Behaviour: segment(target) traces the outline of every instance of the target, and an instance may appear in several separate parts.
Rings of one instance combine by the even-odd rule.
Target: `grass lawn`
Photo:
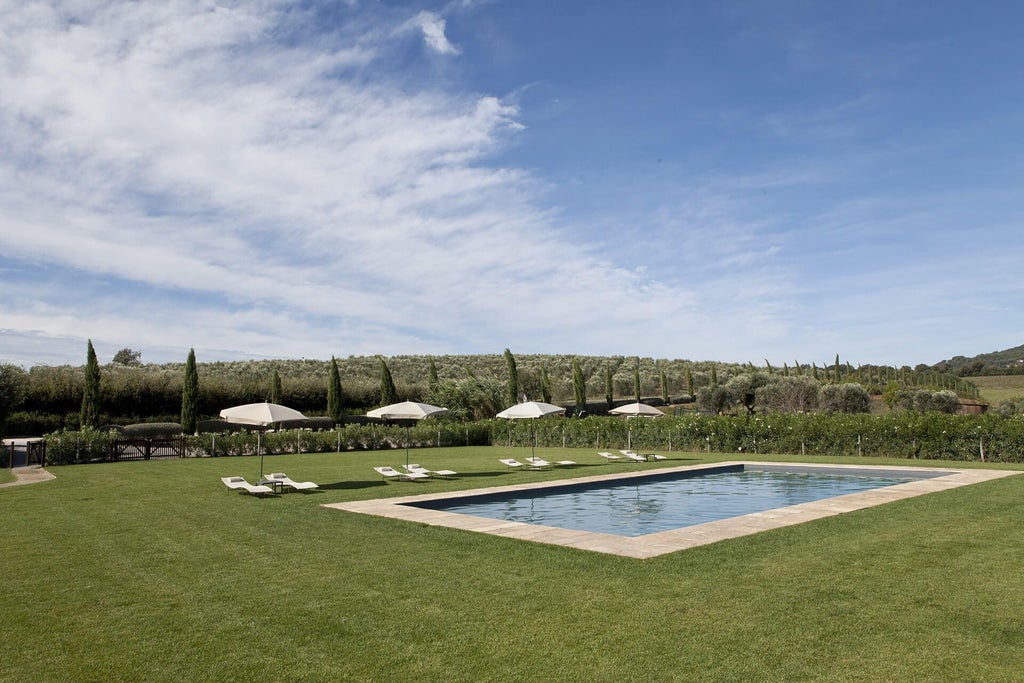
[[[1003,401],[1024,396],[1024,375],[1005,375],[1003,376],[983,376],[966,378],[978,387],[982,398],[989,401],[994,407]]]
[[[260,466],[256,458],[225,458],[53,467],[56,481],[0,489],[5,514],[0,610],[0,681],[226,680],[381,681],[620,681],[711,680],[748,681],[1019,680],[1024,667],[1024,584],[1019,577],[1024,545],[1024,475],[975,485],[641,561],[324,509],[322,503],[565,477],[567,472],[506,472],[497,457],[522,457],[523,450],[486,447],[414,451],[412,459],[430,468],[449,467],[465,474],[456,480],[419,483],[383,482],[370,466],[405,462],[403,452],[268,456],[264,469],[322,483],[323,491],[261,499],[225,489],[218,477],[239,474],[256,480]],[[574,470],[576,475],[654,468],[659,464],[603,464],[592,450],[537,449],[539,456],[594,464]],[[679,454],[662,466],[729,458]],[[813,463],[852,460],[792,457]],[[863,464],[910,463],[863,458]]]

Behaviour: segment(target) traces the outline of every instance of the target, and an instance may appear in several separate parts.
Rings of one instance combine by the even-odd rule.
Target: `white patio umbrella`
[[[447,408],[416,402],[407,401],[382,407],[366,412],[367,417],[389,420],[415,421],[448,412]],[[406,464],[408,467],[409,455],[409,433],[410,425],[406,422]]]
[[[637,402],[618,407],[610,410],[608,414],[619,415],[623,415],[633,417],[661,417],[665,415],[662,411],[655,407],[642,403]]]
[[[610,410],[608,414],[619,415],[624,415],[628,418],[633,417],[649,417],[653,418],[662,417],[666,414],[655,407],[639,402],[634,402]],[[627,448],[631,448],[631,427],[629,427],[627,437]]]
[[[282,422],[307,419],[305,415],[298,411],[279,404],[264,402],[241,405],[221,410],[219,415],[230,423],[242,424],[265,427]],[[260,482],[263,478],[263,454],[261,446],[261,440],[262,432],[258,432],[257,450],[260,456]]]
[[[498,413],[495,417],[506,419],[538,419],[556,414],[564,414],[566,408],[547,403],[535,401],[529,401],[514,405]],[[534,428],[533,433],[533,441],[531,445],[531,457],[535,457],[536,435],[536,431]]]

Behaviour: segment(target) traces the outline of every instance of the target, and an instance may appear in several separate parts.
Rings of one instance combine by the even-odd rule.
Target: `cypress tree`
[[[833,381],[838,384],[840,381],[840,363],[839,354],[836,354],[833,370]]]
[[[506,347],[504,354],[508,376],[507,395],[509,405],[514,405],[519,402],[519,382],[515,359],[510,350]]]
[[[545,365],[540,365],[540,380],[541,384],[542,402],[551,403],[551,388],[550,379]]]
[[[605,371],[605,390],[607,407],[610,411],[614,404],[614,391],[612,375],[610,365],[606,364]]]
[[[397,399],[397,393],[391,373],[383,357],[379,357],[380,369],[381,407],[395,403]]]
[[[661,368],[660,373],[660,378],[661,392],[662,398],[665,404],[669,404],[669,396],[667,382],[667,376],[665,370]]]
[[[694,392],[692,372],[690,367],[691,366],[687,365],[685,371],[685,379],[687,391],[687,395],[692,398],[694,396]]]
[[[639,403],[641,398],[641,391],[639,367],[640,360],[637,356],[635,360],[634,371],[634,390],[636,402]]]
[[[432,393],[436,392],[439,387],[439,380],[437,368],[433,358],[429,356],[428,361],[428,383],[429,391]]]
[[[80,424],[81,428],[90,427],[96,427],[99,418],[100,400],[99,392],[100,384],[100,372],[97,357],[90,338],[87,348],[87,362],[85,368],[85,382],[84,391],[80,414]]]
[[[710,371],[710,383],[712,388],[718,386],[718,381],[717,377],[716,366],[712,363]]]
[[[275,368],[273,372],[271,385],[270,402],[280,404],[282,396],[282,385],[280,376],[278,370]]]
[[[186,434],[196,434],[198,419],[198,376],[194,349],[190,349],[186,364],[182,396],[181,419],[182,430]]]
[[[586,388],[582,370],[577,358],[573,357],[572,366],[573,386],[575,402],[577,413],[582,413],[586,408]]]
[[[329,373],[327,396],[327,416],[336,422],[340,421],[342,414],[342,394],[339,369],[335,357],[332,355]]]

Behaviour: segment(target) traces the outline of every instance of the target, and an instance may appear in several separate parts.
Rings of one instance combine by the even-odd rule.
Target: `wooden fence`
[[[143,438],[120,437],[111,441],[110,461],[125,461],[146,460],[162,458],[183,458],[185,454],[186,440],[184,436],[173,436],[175,437]]]

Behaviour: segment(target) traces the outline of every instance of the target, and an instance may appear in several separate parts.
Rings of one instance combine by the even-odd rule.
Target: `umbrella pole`
[[[257,450],[260,457],[260,471],[259,480],[258,484],[262,483],[263,477],[263,453],[261,447],[261,440],[262,432],[258,432]]]
[[[410,429],[407,425],[406,432],[406,441],[405,445],[406,455],[406,470],[408,470],[409,460],[409,445],[410,433]]]

